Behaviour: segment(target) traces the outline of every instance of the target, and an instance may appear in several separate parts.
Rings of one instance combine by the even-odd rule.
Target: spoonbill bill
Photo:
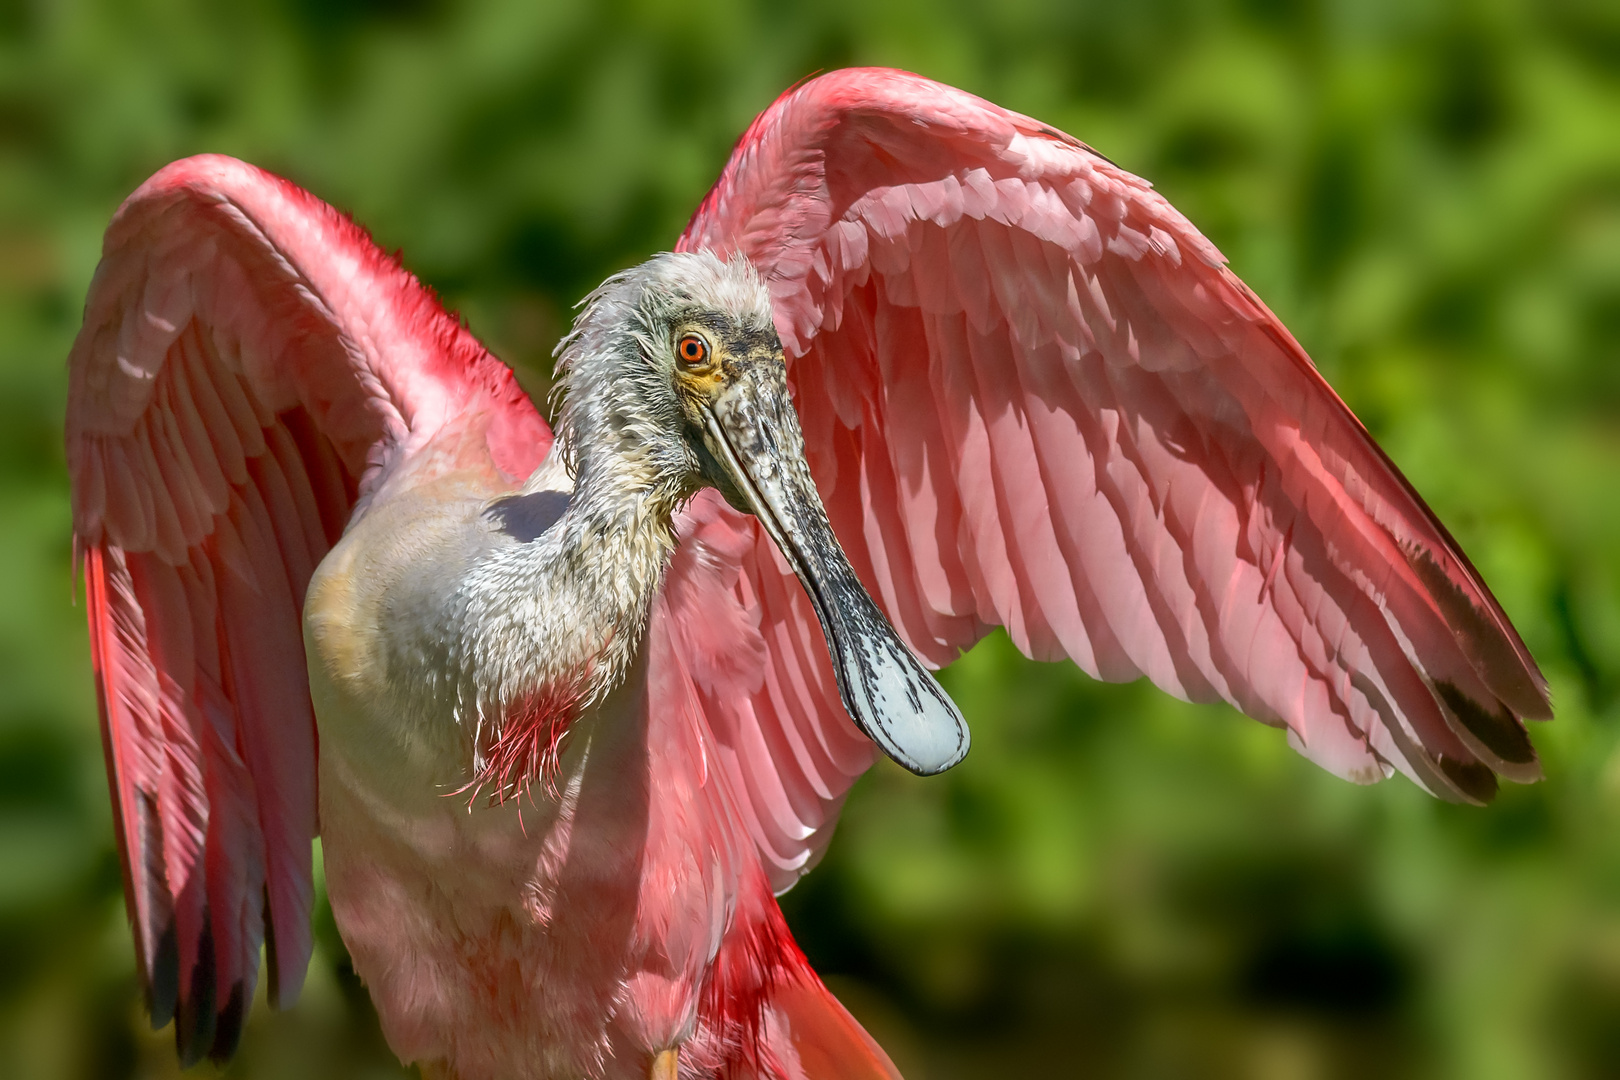
[[[999,624],[1029,657],[1070,660],[1102,680],[1147,678],[1182,699],[1231,702],[1333,773],[1364,784],[1400,771],[1438,797],[1477,803],[1540,772],[1522,720],[1551,716],[1546,685],[1521,639],[1458,546],[1273,315],[1198,231],[1143,181],[1054,128],[916,75],[873,69],[838,71],[791,89],[751,125],[673,251],[612,277],[588,297],[559,349],[555,433],[500,362],[359,227],[299,187],[228,157],[198,156],[164,167],[112,219],[71,358],[66,437],[105,747],[139,968],[155,1026],[173,1021],[182,1062],[233,1054],[265,954],[273,1003],[294,1002],[311,953],[312,837],[320,833],[334,918],[398,1057],[458,1080],[896,1077],[895,1066],[822,985],[791,938],[775,901],[823,852],[848,788],[883,753],[920,775],[951,768],[968,752],[967,726],[930,674]]]

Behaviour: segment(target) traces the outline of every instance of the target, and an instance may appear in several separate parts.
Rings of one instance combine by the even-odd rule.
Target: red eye
[[[677,343],[676,350],[678,358],[686,365],[698,365],[707,360],[709,355],[709,348],[707,342],[701,337],[695,334],[688,334],[681,337]]]

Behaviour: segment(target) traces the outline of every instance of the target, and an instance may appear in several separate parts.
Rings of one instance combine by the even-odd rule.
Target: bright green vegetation
[[[1066,665],[1030,665],[997,635],[944,676],[976,730],[973,756],[948,777],[923,782],[884,765],[855,790],[827,863],[784,902],[807,951],[915,1080],[967,1077],[1585,1077],[1620,1073],[1620,7],[1603,0],[1192,4],[835,0],[789,14],[766,2],[389,4],[364,0],[239,5],[6,0],[0,9],[0,577],[0,1075],[36,1078],[167,1076],[175,1071],[168,1035],[146,1034],[138,1013],[80,609],[72,606],[68,506],[61,443],[65,358],[108,217],[124,195],[165,161],[204,149],[233,153],[290,176],[354,215],[446,297],[539,394],[568,306],[605,275],[671,243],[747,121],[801,75],[857,62],[909,67],[1045,119],[1149,178],[1205,231],[1287,323],[1460,540],[1517,623],[1551,681],[1559,719],[1534,731],[1549,778],[1480,810],[1439,804],[1400,779],[1363,790],[1324,774],[1287,750],[1282,735],[1217,708],[1183,706],[1144,685],[1095,685]],[[232,1076],[306,1079],[397,1075],[323,907],[316,958],[303,1004],[286,1016],[257,1011]]]

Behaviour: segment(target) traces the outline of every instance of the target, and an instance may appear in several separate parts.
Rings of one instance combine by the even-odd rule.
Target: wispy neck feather
[[[463,716],[474,721],[475,786],[498,799],[554,777],[562,739],[574,721],[622,683],[645,633],[648,615],[675,543],[672,515],[692,492],[682,472],[661,455],[654,419],[628,381],[607,377],[583,383],[580,394],[567,400],[554,452],[573,475],[573,491],[562,517],[534,541],[499,550],[470,577],[462,654]],[[576,362],[622,368],[630,358],[581,357]],[[540,484],[546,465],[531,483]]]
[[[577,488],[564,515],[538,539],[501,548],[467,578],[465,619],[460,634],[461,717],[473,741],[475,785],[499,799],[553,778],[561,741],[570,726],[623,682],[644,636],[650,609],[676,541],[670,517],[676,504],[652,497],[621,497],[619,483],[637,478],[622,462],[608,462]]]

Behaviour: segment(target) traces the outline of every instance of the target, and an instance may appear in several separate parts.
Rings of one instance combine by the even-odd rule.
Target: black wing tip
[[[176,1048],[181,1068],[188,1069],[199,1064],[206,1058],[220,1066],[227,1064],[237,1051],[244,1031],[249,1003],[249,986],[245,979],[236,979],[222,1004],[216,995],[219,973],[211,931],[206,920],[199,938],[196,959],[192,968],[188,994],[180,1000],[175,1025]]]
[[[175,1018],[179,994],[179,958],[177,929],[171,920],[158,937],[144,985],[147,1007],[152,1029],[159,1030]]]
[[[264,939],[263,943],[266,968],[268,999],[274,1008],[282,1008],[282,979],[272,906],[267,885],[263,893],[263,921]]]
[[[1537,755],[1526,729],[1510,708],[1498,699],[1484,704],[1449,681],[1437,681],[1434,689],[1454,730],[1486,765],[1507,778],[1519,782],[1533,782],[1541,777]]]
[[[222,975],[211,928],[205,913],[196,953],[182,994],[179,936],[175,922],[171,919],[155,942],[151,964],[142,981],[152,1031],[159,1031],[173,1021],[177,1055],[181,1068],[190,1069],[207,1058],[217,1066],[227,1066],[241,1045],[257,980],[257,966],[251,964],[235,978],[222,1002],[217,991]],[[269,963],[269,988],[272,1007],[280,1007],[279,974],[271,920],[267,909],[265,922]]]
[[[176,1046],[182,1069],[196,1066],[213,1049],[216,1033],[216,1007],[215,990],[217,978],[215,951],[210,925],[205,918],[197,946],[197,954],[190,973],[189,992],[180,1001],[175,1027]]]
[[[1444,554],[1450,556],[1478,589],[1484,608],[1448,575],[1433,551],[1414,544],[1401,544],[1403,555],[1442,614],[1462,650],[1487,688],[1513,714],[1529,719],[1547,720],[1554,717],[1545,677],[1466,555],[1430,511],[1429,516],[1448,547]],[[1420,498],[1417,503],[1427,511]]]
[[[244,982],[238,981],[233,986],[224,1006],[216,1013],[214,1038],[208,1053],[208,1058],[217,1065],[224,1065],[229,1062],[239,1047],[245,1024],[247,1008],[247,1000]]]
[[[1393,713],[1384,694],[1369,679],[1357,678],[1355,684],[1367,697],[1383,719],[1383,727],[1405,764],[1403,771],[1425,791],[1447,801],[1482,806],[1492,803],[1499,791],[1498,776],[1519,783],[1533,783],[1541,778],[1540,765],[1521,725],[1507,706],[1493,702],[1503,712],[1499,717],[1448,682],[1429,683],[1432,696],[1452,737],[1451,753],[1428,745]],[[1507,760],[1493,752],[1462,721],[1465,715],[1519,760]],[[1507,732],[1514,731],[1522,742],[1515,742]]]
[[[1462,801],[1481,806],[1487,805],[1495,799],[1499,789],[1496,773],[1488,766],[1477,761],[1467,761],[1441,754],[1435,759],[1443,775],[1455,788]]]

